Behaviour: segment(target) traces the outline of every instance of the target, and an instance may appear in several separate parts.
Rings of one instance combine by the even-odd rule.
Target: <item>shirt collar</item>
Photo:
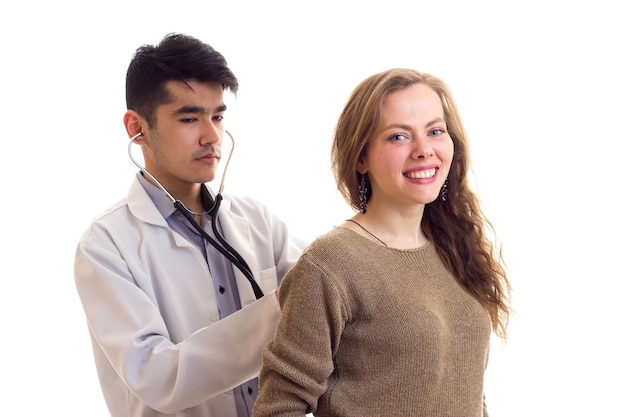
[[[155,185],[148,181],[141,172],[137,172],[137,177],[139,181],[158,210],[165,219],[172,215],[176,210],[173,203],[165,193],[159,188]]]
[[[140,170],[137,174],[139,181],[161,214],[167,220],[176,210],[173,203],[167,195],[158,187],[146,179]],[[203,183],[201,187],[202,199],[206,210],[210,209],[214,203],[214,199],[210,191]]]

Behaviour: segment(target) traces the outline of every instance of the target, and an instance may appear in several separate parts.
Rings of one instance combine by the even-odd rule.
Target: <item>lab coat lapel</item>
[[[174,240],[177,246],[182,247],[193,247],[184,237],[174,232],[168,225],[166,220],[161,214],[137,178],[136,177],[131,186],[127,196],[127,203],[130,210],[137,218],[146,223],[162,227],[167,230],[169,234]]]

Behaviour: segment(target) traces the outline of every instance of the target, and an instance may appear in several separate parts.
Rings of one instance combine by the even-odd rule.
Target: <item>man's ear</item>
[[[134,110],[127,110],[123,118],[124,125],[126,129],[129,139],[139,133],[148,132],[148,126],[147,121]],[[143,140],[143,135],[134,140],[136,144],[140,144]]]

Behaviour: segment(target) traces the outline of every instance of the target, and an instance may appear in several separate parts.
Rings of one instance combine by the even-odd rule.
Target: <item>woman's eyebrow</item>
[[[412,126],[408,124],[400,123],[391,123],[383,128],[384,130],[393,129],[397,129],[412,130]],[[441,117],[437,117],[432,120],[426,123],[425,127],[429,127],[433,125],[441,122],[445,123],[445,119]]]
[[[435,124],[440,122],[444,122],[445,124],[445,119],[441,117],[436,117],[436,118],[432,120],[426,124],[426,127],[429,127]]]

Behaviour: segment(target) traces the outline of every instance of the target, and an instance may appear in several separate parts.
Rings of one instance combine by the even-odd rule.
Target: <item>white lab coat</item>
[[[198,250],[170,228],[136,178],[126,198],[93,221],[78,243],[75,262],[76,287],[85,311],[93,346],[97,370],[107,405],[113,417],[172,415],[190,417],[237,417],[232,388],[258,375],[261,364],[261,347],[273,337],[280,311],[274,290],[300,254],[303,246],[289,239],[287,227],[260,203],[248,198],[224,196],[219,216],[225,238],[247,261],[255,278],[266,295],[257,301],[248,281],[238,269],[234,268],[242,309],[219,321],[216,298],[206,262]]]

